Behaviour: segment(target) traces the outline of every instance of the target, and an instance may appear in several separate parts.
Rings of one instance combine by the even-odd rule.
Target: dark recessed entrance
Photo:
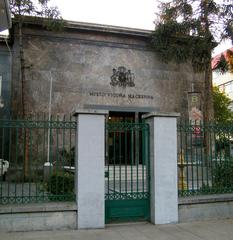
[[[136,112],[121,112],[111,111],[109,112],[108,121],[111,122],[125,122],[138,123],[142,122],[142,115],[146,113]]]

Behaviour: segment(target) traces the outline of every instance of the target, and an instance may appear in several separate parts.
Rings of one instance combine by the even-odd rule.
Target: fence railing
[[[106,124],[107,140],[105,170],[105,199],[108,200],[133,199],[147,199],[149,195],[149,125],[145,123],[114,122]]]
[[[23,203],[51,201],[66,201],[75,199],[74,188],[74,151],[76,123],[70,118],[57,118],[52,117],[49,122],[45,117],[25,119],[0,119],[0,204],[17,203]]]
[[[223,193],[233,193],[233,125],[223,125],[212,123],[197,123],[183,122],[178,124],[178,187],[180,196],[187,196],[200,194]]]

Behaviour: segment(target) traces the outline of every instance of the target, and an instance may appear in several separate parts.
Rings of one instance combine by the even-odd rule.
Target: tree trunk
[[[206,66],[204,74],[205,74],[204,83],[204,114],[203,112],[204,118],[204,123],[205,125],[209,125],[214,119],[213,99],[213,95],[212,76],[212,72],[210,63],[206,65]],[[208,167],[211,160],[210,158],[212,151],[213,143],[212,141],[213,137],[211,131],[206,128],[205,127],[204,134],[204,143],[205,147],[204,151],[205,155],[205,166]]]
[[[212,76],[211,63],[207,64],[205,69],[204,76],[204,113],[203,111],[204,121],[206,122],[213,121],[214,119],[213,101],[213,89],[212,80]]]
[[[23,36],[22,29],[23,25],[22,20],[20,17],[19,24],[19,50],[20,64],[20,68],[19,79],[21,83],[21,102],[22,118],[25,119],[25,62],[24,58],[23,41]],[[24,147],[24,179],[27,180],[29,175],[29,158],[30,160],[29,152],[29,131],[26,127],[25,131],[23,143]]]
[[[25,98],[24,94],[25,90],[25,72],[25,62],[24,57],[23,44],[22,27],[22,21],[20,18],[19,23],[19,52],[20,64],[20,68],[19,79],[21,83],[21,104],[22,116],[24,119],[25,115]]]

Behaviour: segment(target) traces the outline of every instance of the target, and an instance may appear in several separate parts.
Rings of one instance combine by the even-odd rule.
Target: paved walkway
[[[147,223],[139,223],[120,225],[115,225],[107,226],[106,229],[94,230],[71,230],[49,231],[22,232],[8,233],[0,233],[0,240],[77,240],[145,240],[216,240],[233,240],[233,219],[229,220],[209,221],[202,222],[184,223],[180,224],[162,225],[154,225]]]

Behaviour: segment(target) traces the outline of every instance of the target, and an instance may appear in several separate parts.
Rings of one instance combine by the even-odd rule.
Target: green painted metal
[[[144,199],[123,200],[119,201],[120,200],[107,200],[105,204],[105,208],[106,210],[105,215],[106,223],[120,222],[125,221],[139,221],[139,220],[143,221],[149,220],[150,216],[150,211],[149,202],[148,198]]]
[[[184,196],[211,194],[233,193],[233,125],[229,124],[219,124],[212,122],[193,122],[185,121],[178,124],[178,180],[179,196]]]
[[[76,122],[70,118],[51,117],[49,122],[44,115],[40,116],[33,116],[27,119],[0,119],[0,160],[0,188],[0,204],[41,202],[56,201],[75,201],[74,186],[74,151],[76,128]]]
[[[114,123],[107,123],[106,128],[107,143],[106,150],[105,179],[105,219],[106,223],[124,221],[149,220],[150,216],[150,208],[149,163],[149,125],[145,123],[112,122]]]

